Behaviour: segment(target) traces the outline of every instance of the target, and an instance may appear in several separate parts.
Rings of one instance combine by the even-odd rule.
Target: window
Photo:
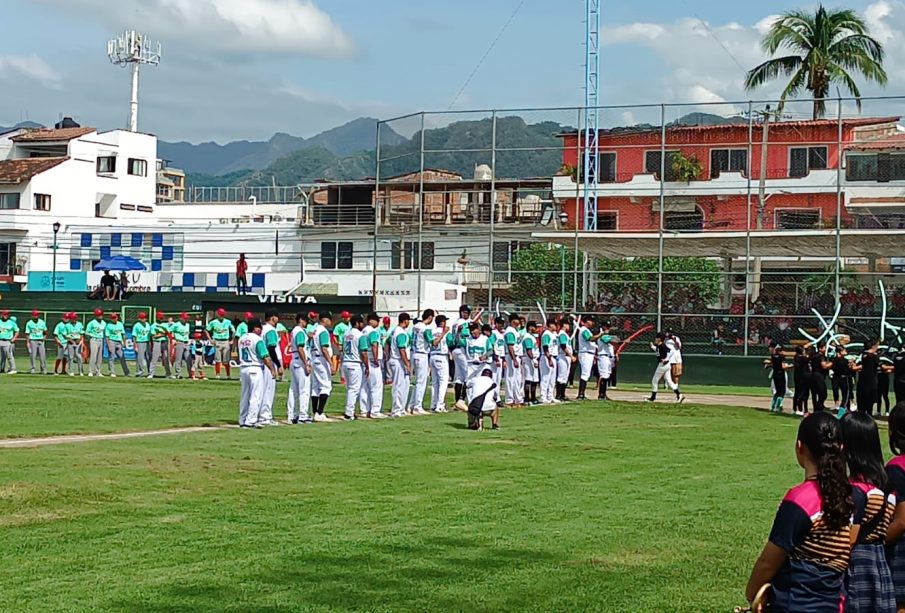
[[[820,211],[816,210],[800,209],[788,209],[786,210],[778,210],[776,213],[777,217],[776,220],[777,228],[782,229],[813,229],[818,227],[820,220]]]
[[[848,154],[846,157],[846,181],[876,181],[878,177],[878,155],[874,154]]]
[[[97,174],[114,174],[116,171],[116,156],[104,156],[97,158]]]
[[[353,268],[353,242],[326,242],[321,242],[321,270],[348,270]]]
[[[16,193],[0,193],[0,210],[6,210],[19,209],[20,198],[20,194]]]
[[[422,242],[419,254],[419,244],[415,242],[411,242],[407,241],[403,243],[396,241],[391,244],[391,268],[395,270],[433,270],[435,265],[435,246],[434,242]]]
[[[828,152],[827,147],[797,147],[790,149],[790,156],[789,177],[794,178],[807,176],[811,170],[827,169]]]
[[[141,159],[129,158],[128,163],[128,173],[129,175],[145,177],[147,176],[147,161]]]
[[[0,243],[0,276],[13,276],[15,272],[16,258],[16,243]]]
[[[598,211],[597,216],[597,231],[616,231],[618,228],[618,213],[614,211]]]
[[[120,210],[131,211],[135,211],[136,209],[135,205],[129,204],[120,204],[119,206]]]
[[[599,152],[599,161],[600,169],[596,174],[598,178],[598,182],[614,182],[617,180],[616,169],[616,152]],[[584,166],[584,160],[586,153],[582,157],[582,166],[578,170],[579,177],[583,182]],[[595,169],[591,168],[590,176],[592,181],[595,174]]]
[[[721,172],[735,172],[746,173],[748,162],[748,151],[745,149],[711,149],[711,178],[715,178],[719,177]]]
[[[154,210],[152,206],[146,206],[141,205],[137,206],[137,211],[142,212],[152,213]]]
[[[34,194],[34,210],[41,211],[50,211],[51,207],[51,196],[46,194]]]
[[[659,179],[662,167],[661,163],[662,159],[660,150],[648,151],[645,154],[645,170],[647,174],[652,174]],[[673,168],[673,163],[675,156],[680,152],[676,151],[665,151],[665,161],[666,181],[675,181],[677,176]]]
[[[692,211],[666,211],[664,214],[664,229],[676,231],[702,231],[704,227],[704,219],[703,214],[697,207]]]

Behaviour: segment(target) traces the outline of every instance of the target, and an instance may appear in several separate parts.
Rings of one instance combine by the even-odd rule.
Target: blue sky
[[[141,128],[169,140],[263,139],[278,131],[307,136],[363,115],[385,117],[418,110],[445,110],[520,0],[407,0],[0,0],[0,125],[8,125],[26,117],[47,124],[63,113],[75,115],[84,123],[109,129],[125,124],[128,98],[128,73],[110,65],[105,56],[105,40],[127,27],[137,28],[165,45],[162,66],[144,71]],[[756,42],[766,17],[784,10],[808,6],[772,0],[750,3],[707,0],[604,0],[603,102],[607,104],[714,101],[748,99],[740,86],[742,72],[736,62],[746,68],[763,59]],[[456,104],[456,108],[567,106],[582,104],[584,0],[528,0]],[[905,32],[905,7],[900,0],[849,1],[846,5],[865,12],[889,42],[892,93],[905,93],[897,66],[905,64],[901,32]],[[647,119],[627,111],[625,120]],[[699,18],[706,20],[713,34],[702,28]]]

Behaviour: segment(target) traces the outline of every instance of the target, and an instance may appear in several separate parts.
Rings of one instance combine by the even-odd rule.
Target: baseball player
[[[562,402],[567,401],[566,393],[571,367],[575,359],[571,342],[570,331],[571,333],[571,322],[564,320],[560,322],[558,338],[559,352],[557,363],[557,377],[556,381],[557,389],[557,398]]]
[[[449,357],[450,333],[448,326],[448,318],[442,314],[435,318],[435,324],[426,330],[424,334],[429,350],[429,360],[432,384],[431,409],[434,413],[446,413],[445,401],[450,379]]]
[[[89,359],[88,376],[91,377],[97,376],[102,378],[101,367],[103,359],[103,348],[105,337],[106,322],[104,320],[104,312],[100,309],[95,309],[94,314],[94,319],[90,320],[85,329],[85,335],[88,339],[89,343]]]
[[[40,366],[40,374],[47,374],[46,369],[46,349],[45,345],[47,330],[46,322],[40,316],[40,312],[34,309],[31,314],[31,319],[25,324],[25,333],[27,338],[30,361],[30,374],[35,374],[37,366]]]
[[[108,368],[110,377],[116,378],[115,365],[115,360],[119,361],[124,374],[128,377],[130,373],[124,354],[125,327],[119,319],[119,313],[111,313],[111,322],[106,322],[104,329],[104,335],[108,353]]]
[[[290,363],[291,374],[289,394],[287,400],[287,416],[290,424],[308,424],[312,423],[309,413],[311,391],[311,384],[310,377],[312,369],[308,348],[308,335],[306,329],[308,325],[308,316],[300,312],[296,317],[296,325],[291,333],[290,342],[292,353],[292,359]],[[296,414],[296,404],[299,408]]]
[[[186,370],[186,376],[190,376],[193,363],[193,357],[189,345],[190,341],[191,327],[189,323],[189,316],[185,311],[179,314],[179,321],[170,324],[169,329],[173,339],[174,347],[174,355],[173,359],[174,373],[174,378],[178,379],[182,379],[182,367],[185,366]]]
[[[326,422],[331,420],[325,415],[325,409],[332,390],[332,377],[335,373],[332,344],[329,328],[332,324],[332,316],[328,313],[319,314],[319,321],[316,320],[309,336],[309,351],[312,361],[311,402],[315,422]]]
[[[70,322],[69,312],[62,314],[62,320],[56,324],[53,333],[54,340],[57,347],[57,357],[54,364],[54,375],[67,375],[68,357],[69,353],[68,349],[69,339]]]
[[[383,419],[387,417],[382,412],[384,376],[383,372],[384,362],[384,345],[380,332],[380,318],[376,313],[372,313],[367,316],[367,326],[361,331],[367,340],[369,368],[363,384],[363,389],[361,399],[361,405],[362,415],[374,419]]]
[[[433,325],[435,313],[432,309],[427,309],[422,314],[421,320],[413,326],[411,335],[412,339],[411,347],[412,355],[412,378],[414,383],[409,404],[410,412],[415,415],[425,415],[429,412],[424,410],[423,405],[427,388],[428,376],[430,370],[429,363],[429,355],[430,347],[424,333]]]
[[[136,377],[140,378],[147,377],[149,365],[149,347],[151,336],[151,327],[148,323],[148,314],[143,312],[138,314],[138,321],[133,325],[132,332],[133,345],[136,355]]]
[[[392,380],[392,406],[391,417],[398,418],[405,416],[406,405],[409,394],[411,375],[411,365],[409,357],[410,345],[410,339],[407,329],[412,321],[409,313],[401,313],[398,318],[398,324],[393,331],[390,342],[390,352],[389,369]]]
[[[361,316],[356,315],[350,318],[350,328],[344,333],[341,360],[343,376],[346,382],[346,399],[344,415],[344,419],[348,421],[355,420],[355,407],[360,404],[362,413],[366,413],[367,402],[360,402],[363,394],[363,383],[370,375],[369,343],[368,339],[363,333],[364,321]]]
[[[74,376],[75,371],[77,366],[79,376],[85,376],[84,351],[84,340],[85,328],[75,312],[69,312],[69,343],[68,348],[70,367],[70,376]]]
[[[262,329],[263,340],[276,375],[272,377],[269,372],[264,372],[264,389],[258,425],[274,426],[279,424],[273,418],[273,408],[275,396],[277,378],[283,372],[279,347],[279,339],[276,326],[279,321],[279,312],[272,310],[265,313],[265,319]]]
[[[237,335],[237,330],[231,321],[225,317],[226,313],[225,309],[219,307],[216,312],[216,318],[210,321],[206,327],[206,335],[213,345],[215,350],[214,357],[214,366],[217,379],[221,379],[221,366],[225,368],[227,379],[231,379],[231,352],[233,337]]]
[[[237,344],[240,369],[240,384],[241,388],[239,422],[240,428],[261,428],[259,423],[261,404],[264,392],[264,370],[266,369],[273,380],[276,376],[276,368],[272,362],[264,342],[260,335],[262,331],[261,321],[253,319],[247,323],[248,331],[239,338]]]
[[[0,373],[17,374],[14,352],[15,348],[15,343],[18,339],[20,330],[16,321],[12,319],[8,310],[4,310],[0,312]]]
[[[151,338],[153,346],[148,378],[152,379],[155,377],[156,367],[159,361],[162,361],[165,371],[166,378],[172,378],[170,362],[169,341],[170,330],[164,312],[158,311],[156,315],[156,322],[151,328]]]
[[[531,321],[526,324],[522,338],[521,345],[523,352],[521,360],[523,385],[524,389],[524,402],[527,404],[538,405],[539,401],[537,397],[537,392],[539,384],[539,356],[536,337],[537,327],[537,322]]]
[[[547,326],[541,337],[541,356],[539,360],[540,372],[540,401],[544,404],[559,404],[557,389],[557,364],[560,348],[558,339],[559,331],[558,323],[555,319],[551,318],[546,321]]]
[[[587,315],[582,318],[578,331],[578,357],[580,372],[579,391],[576,400],[586,400],[586,389],[591,376],[597,352],[597,348],[596,344],[601,335],[600,331],[595,334],[592,330],[595,323],[593,317]]]
[[[505,330],[506,356],[506,372],[505,376],[506,388],[506,399],[508,407],[524,405],[524,395],[521,365],[521,346],[518,340],[519,336],[520,317],[516,314],[512,314],[509,319],[510,325]]]
[[[598,400],[608,400],[607,393],[608,384],[612,373],[615,362],[615,351],[613,345],[615,337],[611,335],[611,326],[609,322],[604,322],[601,326],[601,334],[597,341],[597,366],[599,379],[598,388]]]

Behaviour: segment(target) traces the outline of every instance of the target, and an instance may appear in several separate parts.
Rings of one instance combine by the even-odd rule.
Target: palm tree
[[[815,12],[791,11],[782,14],[773,24],[761,42],[762,48],[772,56],[781,48],[791,51],[789,55],[769,59],[747,73],[745,84],[747,90],[752,90],[781,76],[790,77],[781,97],[780,111],[788,97],[795,97],[805,89],[814,97],[813,118],[817,119],[825,115],[825,101],[832,85],[841,86],[856,99],[859,111],[861,107],[861,93],[853,77],[857,73],[869,80],[885,86],[888,77],[883,67],[884,51],[882,44],[870,36],[869,29],[861,16],[849,9],[827,10],[820,4]]]

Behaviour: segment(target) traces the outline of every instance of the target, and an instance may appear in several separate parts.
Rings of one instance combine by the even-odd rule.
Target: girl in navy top
[[[890,486],[896,498],[894,517],[887,533],[887,557],[891,571],[895,592],[895,599],[899,611],[905,611],[905,401],[895,405],[888,418],[888,426],[889,446],[895,457],[887,463],[886,470]]]
[[[839,421],[824,411],[804,417],[800,424],[795,450],[798,463],[804,470],[804,481],[787,492],[778,509],[768,541],[753,568],[746,590],[746,596],[750,603],[764,584],[771,583],[770,612],[819,613],[838,612],[843,602],[844,577],[849,564],[851,545],[852,489],[847,477]]]
[[[846,592],[845,611],[852,613],[892,613],[896,612],[895,593],[891,572],[885,556],[885,544],[887,532],[895,507],[895,495],[889,493],[888,479],[883,464],[883,457],[877,424],[871,416],[861,411],[845,414],[841,421],[844,448],[851,477],[854,508],[853,547],[846,579]]]

